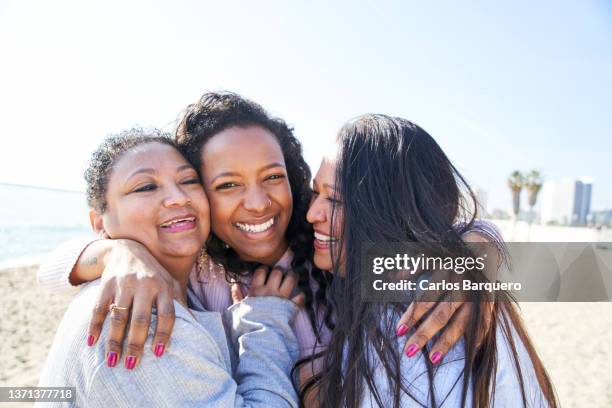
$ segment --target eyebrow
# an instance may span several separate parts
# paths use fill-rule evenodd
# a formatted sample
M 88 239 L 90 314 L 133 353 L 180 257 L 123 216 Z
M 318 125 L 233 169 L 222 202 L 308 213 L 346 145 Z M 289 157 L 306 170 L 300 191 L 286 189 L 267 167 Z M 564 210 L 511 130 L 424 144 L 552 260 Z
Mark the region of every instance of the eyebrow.
M 128 176 L 127 180 L 129 180 L 135 176 L 139 174 L 144 174 L 142 173 L 149 174 L 155 174 L 156 170 L 152 168 L 142 168 L 135 171 L 129 176 Z M 192 165 L 186 164 L 178 167 L 177 167 L 176 171 L 179 172 L 188 169 L 192 169 Z
M 322 187 L 325 188 L 331 189 L 332 191 L 337 192 L 337 191 L 334 185 L 326 184 L 328 183 L 323 183 Z M 313 187 L 317 187 L 317 184 L 316 179 L 313 178 L 312 183 L 313 181 Z
M 264 166 L 260 169 L 259 168 L 259 172 L 278 167 L 285 169 L 285 165 L 282 164 L 278 162 L 274 162 Z M 228 171 L 229 172 L 224 172 L 220 173 L 213 178 L 210 182 L 211 184 L 216 180 L 219 178 L 229 176 L 239 176 L 240 174 L 236 172 L 232 172 Z

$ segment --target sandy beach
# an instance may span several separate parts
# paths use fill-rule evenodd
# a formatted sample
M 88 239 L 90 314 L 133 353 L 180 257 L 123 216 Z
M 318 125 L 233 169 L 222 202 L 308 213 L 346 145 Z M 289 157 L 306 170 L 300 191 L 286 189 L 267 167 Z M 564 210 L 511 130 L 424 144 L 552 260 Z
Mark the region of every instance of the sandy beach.
M 521 305 L 527 326 L 546 367 L 552 378 L 563 407 L 612 407 L 612 375 L 609 370 L 612 365 L 612 303 L 530 303 Z M 0 322 L 0 386 L 32 386 L 37 384 L 39 374 L 54 336 L 55 330 L 72 296 L 51 294 L 37 285 L 35 278 L 36 267 L 21 267 L 0 270 L 0 308 L 2 315 Z M 28 405 L 23 403 L 12 405 L 23 407 Z

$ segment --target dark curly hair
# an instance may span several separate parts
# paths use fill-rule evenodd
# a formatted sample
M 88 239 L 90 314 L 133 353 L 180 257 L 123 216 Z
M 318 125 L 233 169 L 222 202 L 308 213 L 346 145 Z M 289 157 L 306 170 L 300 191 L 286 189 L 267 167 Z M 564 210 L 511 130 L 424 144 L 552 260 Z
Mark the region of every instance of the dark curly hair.
M 281 119 L 272 117 L 258 104 L 232 92 L 210 92 L 203 95 L 198 102 L 187 107 L 178 125 L 175 140 L 199 173 L 201 169 L 201 155 L 204 145 L 214 136 L 220 132 L 234 126 L 242 127 L 259 126 L 271 132 L 275 137 L 281 148 L 285 162 L 293 200 L 293 212 L 285 236 L 294 256 L 291 266 L 293 271 L 299 275 L 298 286 L 306 296 L 306 308 L 318 338 L 319 328 L 315 317 L 318 313 L 318 305 L 325 306 L 325 288 L 328 283 L 328 275 L 316 268 L 312 262 L 313 256 L 313 228 L 306 220 L 306 215 L 312 195 L 310 186 L 311 172 L 303 157 L 301 143 L 294 135 L 292 129 Z M 241 275 L 251 274 L 260 264 L 241 260 L 233 248 L 229 248 L 212 232 L 207 245 L 208 251 L 212 258 L 224 266 L 226 271 L 226 279 L 229 281 Z M 310 288 L 310 275 L 318 283 L 319 289 L 316 294 Z M 331 322 L 330 317 L 326 316 L 326 321 Z
M 107 208 L 106 193 L 108 185 L 109 176 L 114 164 L 125 152 L 137 146 L 154 142 L 165 144 L 173 147 L 179 150 L 177 145 L 169 134 L 156 129 L 133 128 L 128 130 L 125 130 L 118 134 L 111 135 L 104 140 L 93 153 L 88 163 L 84 176 L 86 183 L 86 196 L 88 205 L 92 208 L 103 213 Z

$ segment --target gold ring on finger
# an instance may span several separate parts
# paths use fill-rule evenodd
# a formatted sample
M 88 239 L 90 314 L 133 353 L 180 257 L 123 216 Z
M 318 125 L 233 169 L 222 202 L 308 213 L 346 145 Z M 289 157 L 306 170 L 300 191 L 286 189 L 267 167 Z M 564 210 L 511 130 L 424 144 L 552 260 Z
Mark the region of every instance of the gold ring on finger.
M 110 303 L 109 309 L 111 313 L 115 310 L 124 311 L 126 311 L 130 309 L 127 307 L 123 307 L 119 306 L 114 303 L 112 303 L 111 305 Z

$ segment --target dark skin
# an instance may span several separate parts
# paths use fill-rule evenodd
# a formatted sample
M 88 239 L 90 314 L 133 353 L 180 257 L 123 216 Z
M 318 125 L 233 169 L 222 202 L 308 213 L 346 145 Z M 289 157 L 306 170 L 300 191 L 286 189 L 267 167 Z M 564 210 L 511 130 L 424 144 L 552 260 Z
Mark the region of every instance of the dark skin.
M 202 166 L 203 183 L 210 202 L 212 231 L 220 238 L 231 246 L 243 259 L 273 266 L 286 250 L 287 246 L 284 236 L 292 211 L 291 192 L 286 175 L 282 153 L 273 135 L 256 125 L 245 128 L 230 128 L 214 136 L 204 147 L 202 154 Z M 96 341 L 108 311 L 108 304 L 114 302 L 117 293 L 121 293 L 126 305 L 131 305 L 131 320 L 149 321 L 152 304 L 164 312 L 159 317 L 152 347 L 154 354 L 159 344 L 167 347 L 174 321 L 171 293 L 175 293 L 174 285 L 167 271 L 137 243 L 129 240 L 114 241 L 102 240 L 93 243 L 85 249 L 71 273 L 71 282 L 78 283 L 103 277 L 102 297 L 93 313 L 90 333 Z M 464 304 L 448 307 L 448 303 L 441 303 L 410 337 L 407 344 L 417 344 L 420 348 L 435 334 L 442 330 L 442 337 L 437 344 L 444 353 L 463 335 L 467 326 L 467 318 L 472 313 L 470 305 Z M 406 326 L 404 336 L 432 307 L 433 303 L 417 302 L 406 311 L 400 323 Z M 111 326 L 109 336 L 110 348 L 120 353 L 129 319 L 128 313 Z M 148 328 L 143 325 L 130 325 L 127 336 L 129 349 L 142 353 Z M 269 219 L 274 219 L 273 225 L 265 230 Z M 312 204 L 315 212 L 319 201 L 315 200 Z
M 292 213 L 293 202 L 283 154 L 277 141 L 272 133 L 258 126 L 251 126 L 246 128 L 232 127 L 213 136 L 202 148 L 202 168 L 203 184 L 211 205 L 211 223 L 213 231 L 221 240 L 234 249 L 242 260 L 257 262 L 267 265 L 274 265 L 286 251 L 288 246 L 285 235 Z M 271 227 L 262 230 L 271 223 Z

